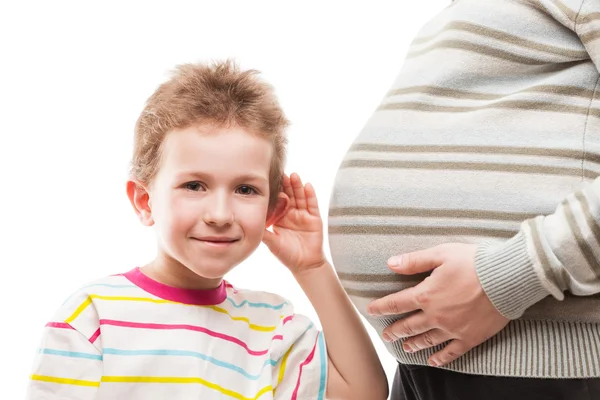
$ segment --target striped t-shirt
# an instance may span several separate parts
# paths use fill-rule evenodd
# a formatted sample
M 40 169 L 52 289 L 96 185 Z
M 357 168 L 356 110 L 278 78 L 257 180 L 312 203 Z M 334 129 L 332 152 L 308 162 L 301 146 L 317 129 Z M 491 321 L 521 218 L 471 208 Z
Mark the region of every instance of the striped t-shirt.
M 323 335 L 306 317 L 294 313 L 292 305 L 280 296 L 263 292 L 237 289 L 225 281 L 215 290 L 193 290 L 173 288 L 152 280 L 136 268 L 124 274 L 111 276 L 95 281 L 79 290 L 66 301 L 46 327 L 35 361 L 27 396 L 29 400 L 53 400 L 78 399 L 82 400 L 221 399 L 324 399 L 327 358 Z
M 503 331 L 444 368 L 466 373 L 543 378 L 600 378 L 600 179 L 600 0 L 455 0 L 424 26 L 410 46 L 400 73 L 346 155 L 340 167 L 330 204 L 329 232 L 331 253 L 338 274 L 353 302 L 379 333 L 401 316 L 371 317 L 365 312 L 368 302 L 420 283 L 427 275 L 403 276 L 390 272 L 386 261 L 391 256 L 453 242 L 479 244 L 475 265 L 482 287 L 498 310 L 512 320 Z M 401 363 L 427 365 L 427 358 L 440 347 L 407 354 L 398 341 L 385 345 Z

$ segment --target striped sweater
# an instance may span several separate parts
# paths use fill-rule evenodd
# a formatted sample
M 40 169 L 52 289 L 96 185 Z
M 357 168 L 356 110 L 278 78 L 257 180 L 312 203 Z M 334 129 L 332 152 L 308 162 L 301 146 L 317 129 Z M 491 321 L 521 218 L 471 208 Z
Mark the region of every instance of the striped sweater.
M 345 156 L 338 172 L 330 202 L 329 234 L 332 257 L 342 283 L 361 314 L 380 332 L 400 317 L 369 317 L 365 307 L 370 301 L 420 283 L 426 275 L 402 276 L 393 274 L 386 266 L 387 257 L 450 242 L 478 244 L 475 265 L 481 284 L 497 310 L 512 320 L 503 331 L 444 368 L 465 373 L 503 376 L 547 378 L 600 377 L 600 181 L 596 179 L 600 174 L 600 0 L 456 0 L 422 28 L 410 47 L 400 74 Z M 400 363 L 427 365 L 427 358 L 442 346 L 412 354 L 403 352 L 400 341 L 385 345 Z
M 217 399 L 261 400 L 274 399 L 324 399 L 327 358 L 323 336 L 306 317 L 294 313 L 289 302 L 275 294 L 237 289 L 224 281 L 216 290 L 190 290 L 173 288 L 153 281 L 136 268 L 128 273 L 98 280 L 81 289 L 69 298 L 46 327 L 35 361 L 27 396 L 27 400 L 88 400 Z

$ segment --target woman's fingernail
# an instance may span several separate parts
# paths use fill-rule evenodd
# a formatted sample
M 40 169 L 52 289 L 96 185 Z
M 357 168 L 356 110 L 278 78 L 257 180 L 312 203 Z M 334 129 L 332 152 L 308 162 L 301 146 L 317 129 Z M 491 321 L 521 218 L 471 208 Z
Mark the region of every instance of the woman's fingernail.
M 395 336 L 391 334 L 385 333 L 384 331 L 383 336 L 382 334 L 384 340 L 388 342 L 392 342 L 392 341 L 396 340 Z
M 438 366 L 438 362 L 435 360 L 431 359 L 430 361 L 429 359 L 429 365 L 433 367 L 437 367 Z
M 402 260 L 402 256 L 394 256 L 388 259 L 388 265 L 394 267 L 399 267 L 401 264 Z
M 412 347 L 407 343 L 405 343 L 407 342 L 403 343 L 403 348 L 405 352 L 412 353 L 414 351 Z

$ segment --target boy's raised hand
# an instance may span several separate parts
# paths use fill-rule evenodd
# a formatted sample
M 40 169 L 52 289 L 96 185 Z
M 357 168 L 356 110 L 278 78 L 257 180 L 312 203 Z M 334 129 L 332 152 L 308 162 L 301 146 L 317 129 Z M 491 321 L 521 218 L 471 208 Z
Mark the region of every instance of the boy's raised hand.
M 265 230 L 263 241 L 274 255 L 295 274 L 319 267 L 326 261 L 323 251 L 323 224 L 320 215 L 315 191 L 310 183 L 304 185 L 298 175 L 294 173 L 289 177 L 284 174 L 283 183 L 283 191 L 289 199 L 287 211 L 273 224 L 273 232 Z

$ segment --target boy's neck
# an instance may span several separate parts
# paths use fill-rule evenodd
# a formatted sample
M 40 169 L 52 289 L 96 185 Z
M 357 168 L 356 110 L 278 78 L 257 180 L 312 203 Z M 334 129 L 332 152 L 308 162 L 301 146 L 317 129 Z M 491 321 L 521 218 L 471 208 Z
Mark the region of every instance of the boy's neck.
M 183 265 L 173 260 L 167 260 L 157 256 L 155 260 L 140 268 L 141 272 L 148 277 L 162 284 L 176 288 L 192 290 L 209 290 L 218 288 L 221 284 L 223 279 L 222 277 L 213 279 L 200 276 L 195 273 Z

